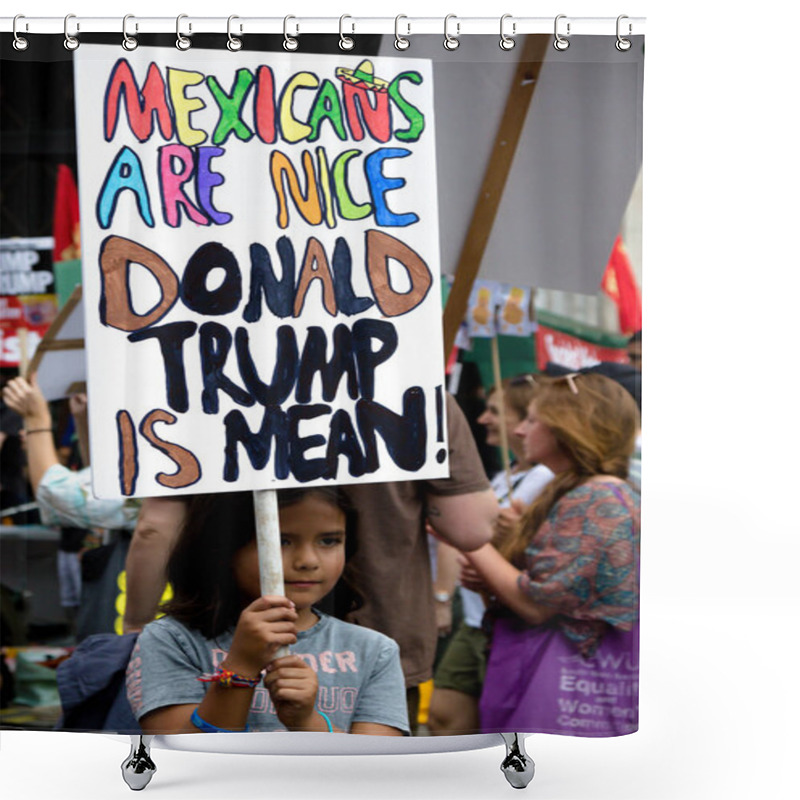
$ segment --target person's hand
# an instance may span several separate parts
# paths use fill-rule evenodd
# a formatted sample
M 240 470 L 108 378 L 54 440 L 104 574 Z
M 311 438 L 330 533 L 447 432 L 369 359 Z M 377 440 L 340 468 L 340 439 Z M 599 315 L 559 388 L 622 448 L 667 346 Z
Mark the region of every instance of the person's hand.
M 495 547 L 509 538 L 516 530 L 527 507 L 523 502 L 517 499 L 512 499 L 510 507 L 506 507 L 501 509 L 496 519 L 494 536 L 492 541 Z
M 461 569 L 459 581 L 461 586 L 472 591 L 479 592 L 488 591 L 488 587 L 482 577 L 464 556 L 460 556 L 459 562 Z
M 274 660 L 268 665 L 264 683 L 275 706 L 277 715 L 282 724 L 291 730 L 314 730 L 313 721 L 316 715 L 315 706 L 318 690 L 318 680 L 315 672 L 300 656 L 290 655 Z
M 52 421 L 47 401 L 39 388 L 34 373 L 29 383 L 24 377 L 17 377 L 10 380 L 2 390 L 3 399 L 7 406 L 18 413 L 24 418 L 25 425 L 28 430 L 52 427 Z
M 297 614 L 293 604 L 288 598 L 281 596 L 263 596 L 255 600 L 242 611 L 237 624 L 229 653 L 223 664 L 225 668 L 249 678 L 255 677 L 268 665 L 279 648 L 297 643 L 296 626 Z
M 439 637 L 446 637 L 451 633 L 452 629 L 453 620 L 452 599 L 445 602 L 436 600 L 435 605 L 435 616 L 438 634 Z
M 70 395 L 69 400 L 69 408 L 72 415 L 77 418 L 86 418 L 88 407 L 87 397 L 86 393 L 81 392 Z

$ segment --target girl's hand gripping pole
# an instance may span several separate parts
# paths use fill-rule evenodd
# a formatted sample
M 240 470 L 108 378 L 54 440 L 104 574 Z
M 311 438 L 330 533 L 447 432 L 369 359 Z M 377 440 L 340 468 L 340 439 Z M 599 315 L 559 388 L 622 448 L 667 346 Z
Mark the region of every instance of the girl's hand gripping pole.
M 276 490 L 268 489 L 266 490 L 255 490 L 253 494 L 256 524 L 256 533 L 261 595 L 285 595 L 278 506 Z M 289 654 L 289 648 L 285 646 L 276 651 L 275 658 L 280 658 Z

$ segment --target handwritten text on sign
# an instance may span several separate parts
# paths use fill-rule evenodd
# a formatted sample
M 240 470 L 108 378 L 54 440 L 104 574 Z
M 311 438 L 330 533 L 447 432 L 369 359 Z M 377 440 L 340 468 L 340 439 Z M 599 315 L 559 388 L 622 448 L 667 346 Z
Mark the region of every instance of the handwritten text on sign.
M 150 495 L 320 483 L 438 477 L 447 474 L 441 378 L 441 315 L 431 73 L 426 61 L 222 52 L 142 48 L 121 58 L 117 47 L 88 46 L 77 52 L 76 76 L 93 471 L 98 496 Z

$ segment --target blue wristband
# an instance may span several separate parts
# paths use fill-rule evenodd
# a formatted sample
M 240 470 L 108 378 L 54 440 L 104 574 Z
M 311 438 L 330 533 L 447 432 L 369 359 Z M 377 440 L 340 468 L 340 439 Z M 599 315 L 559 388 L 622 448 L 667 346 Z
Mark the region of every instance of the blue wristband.
M 191 723 L 201 731 L 205 733 L 232 732 L 242 732 L 218 727 L 206 721 L 200 717 L 196 707 L 191 714 Z M 245 725 L 244 732 L 249 731 L 249 726 Z
M 323 712 L 318 709 L 317 712 L 324 720 L 326 723 L 328 728 L 328 732 L 333 732 L 333 726 L 329 717 Z

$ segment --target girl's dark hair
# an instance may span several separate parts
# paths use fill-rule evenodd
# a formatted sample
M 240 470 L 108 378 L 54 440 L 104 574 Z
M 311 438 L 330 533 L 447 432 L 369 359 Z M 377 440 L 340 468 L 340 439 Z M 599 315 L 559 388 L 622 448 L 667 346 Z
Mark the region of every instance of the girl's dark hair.
M 232 567 L 233 558 L 236 552 L 255 539 L 255 518 L 253 492 L 241 492 L 193 496 L 189 500 L 186 520 L 168 561 L 167 576 L 173 591 L 173 598 L 162 607 L 162 611 L 208 638 L 213 638 L 234 627 L 246 601 L 236 583 Z M 344 511 L 346 521 L 345 557 L 348 561 L 357 548 L 355 510 L 341 490 L 335 487 L 286 488 L 277 492 L 279 509 L 293 505 L 311 495 L 315 495 Z M 356 589 L 341 578 L 322 610 L 341 617 L 360 606 L 362 599 Z

